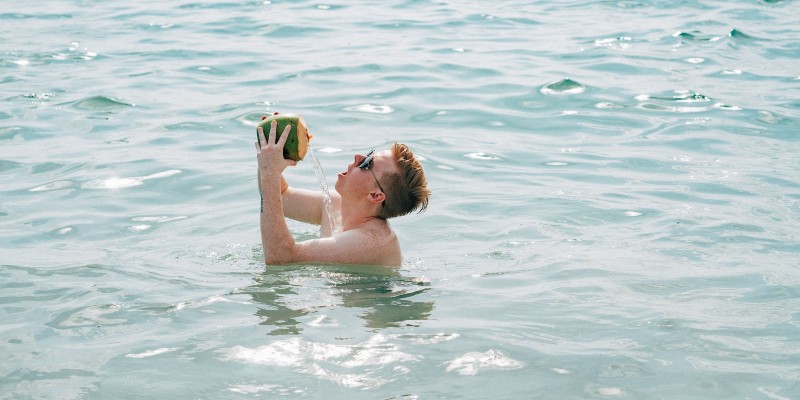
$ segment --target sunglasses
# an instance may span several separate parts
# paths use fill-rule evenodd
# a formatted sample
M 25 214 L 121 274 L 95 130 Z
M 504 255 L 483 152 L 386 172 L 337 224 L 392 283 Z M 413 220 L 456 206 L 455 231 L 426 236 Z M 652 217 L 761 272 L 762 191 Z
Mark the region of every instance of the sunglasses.
M 358 168 L 363 170 L 365 169 L 369 170 L 372 174 L 375 180 L 377 185 L 382 192 L 386 195 L 386 192 L 381 186 L 379 182 L 372 169 L 373 163 L 373 158 L 375 150 L 373 148 L 366 156 L 358 166 Z M 385 199 L 384 201 L 381 206 L 385 206 Z

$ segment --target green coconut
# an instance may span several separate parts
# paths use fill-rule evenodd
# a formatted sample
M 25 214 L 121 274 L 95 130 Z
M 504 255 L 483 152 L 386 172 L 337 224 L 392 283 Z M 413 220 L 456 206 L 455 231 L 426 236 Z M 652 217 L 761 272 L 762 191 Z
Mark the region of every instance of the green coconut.
M 291 130 L 284 146 L 283 153 L 284 158 L 299 161 L 305 157 L 309 147 L 309 142 L 312 137 L 308 130 L 307 126 L 301 116 L 297 115 L 283 115 L 279 114 L 270 116 L 263 119 L 259 125 L 263 130 L 265 139 L 268 139 L 272 121 L 277 121 L 276 140 L 281 136 L 286 126 L 291 124 Z

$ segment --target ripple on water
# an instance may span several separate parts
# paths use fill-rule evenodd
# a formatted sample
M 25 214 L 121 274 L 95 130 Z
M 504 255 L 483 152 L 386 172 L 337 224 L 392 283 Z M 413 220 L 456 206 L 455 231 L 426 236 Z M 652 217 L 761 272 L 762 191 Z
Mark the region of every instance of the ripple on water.
M 679 31 L 674 33 L 672 36 L 679 39 L 683 42 L 714 42 L 719 41 L 722 37 L 715 35 L 707 34 L 700 31 L 694 30 L 695 31 L 687 32 Z
M 81 307 L 63 312 L 59 314 L 46 324 L 47 325 L 57 329 L 68 329 L 84 327 L 105 326 L 112 326 L 130 323 L 126 318 L 117 317 L 117 313 L 121 310 L 121 306 L 114 304 L 108 304 L 106 305 L 96 305 Z
M 135 217 L 130 220 L 137 222 L 149 222 L 162 223 L 175 221 L 184 219 L 189 218 L 186 216 L 146 216 L 142 217 Z
M 740 111 L 740 107 L 717 102 L 703 94 L 686 90 L 674 90 L 674 91 L 656 94 L 641 94 L 636 96 L 635 99 L 640 102 L 636 107 L 642 109 L 653 111 L 661 111 L 683 113 L 691 113 L 704 112 L 715 109 L 733 111 Z
M 651 95 L 646 95 L 644 94 L 636 96 L 636 100 L 656 100 L 680 102 L 690 103 L 705 102 L 710 102 L 711 99 L 702 94 L 685 90 L 676 90 L 671 93 Z
M 728 36 L 735 39 L 743 41 L 750 41 L 761 40 L 763 39 L 744 33 L 743 31 L 734 28 L 729 32 Z
M 595 107 L 599 109 L 616 109 L 625 108 L 625 106 L 623 105 L 611 102 L 599 102 L 595 104 Z
M 494 160 L 499 160 L 502 158 L 501 157 L 487 153 L 481 152 L 473 152 L 475 153 L 470 153 L 463 155 L 466 157 L 472 159 L 485 161 Z
M 399 364 L 418 361 L 418 357 L 403 351 L 399 345 L 389 342 L 386 336 L 378 334 L 361 343 L 348 345 L 344 344 L 330 344 L 306 341 L 300 338 L 292 338 L 287 340 L 273 341 L 263 346 L 252 348 L 237 346 L 221 351 L 223 360 L 291 368 L 295 371 L 312 375 L 319 379 L 332 381 L 343 387 L 367 389 L 381 386 L 391 380 L 381 377 L 381 369 L 390 367 L 394 374 L 404 374 L 409 372 Z M 345 368 L 353 372 L 346 374 L 338 373 L 333 370 Z
M 27 190 L 31 192 L 49 191 L 60 190 L 70 188 L 75 186 L 75 182 L 68 180 L 60 180 L 58 181 L 50 182 L 46 184 L 40 185 Z
M 549 83 L 544 86 L 540 90 L 541 93 L 547 95 L 567 95 L 580 94 L 586 92 L 586 88 L 583 84 L 568 78 L 566 78 L 561 80 Z
M 449 362 L 446 368 L 447 372 L 455 371 L 462 375 L 475 375 L 480 372 L 486 370 L 501 370 L 518 369 L 523 367 L 523 363 L 517 360 L 511 358 L 496 350 L 491 349 L 485 352 L 469 352 Z
M 275 384 L 240 384 L 238 385 L 233 385 L 227 389 L 228 391 L 239 394 L 259 396 L 263 393 L 268 392 L 283 396 L 296 396 L 305 393 L 305 389 L 290 387 L 286 387 Z
M 626 36 L 619 37 L 609 38 L 596 39 L 593 44 L 597 47 L 605 47 L 619 49 L 621 50 L 630 48 L 630 42 L 632 41 L 632 37 Z
M 131 353 L 125 355 L 129 358 L 134 358 L 138 359 L 150 357 L 165 353 L 175 351 L 180 349 L 178 348 L 160 348 L 152 350 L 146 351 L 139 353 Z
M 146 180 L 164 178 L 183 172 L 180 170 L 169 170 L 145 176 L 116 178 L 99 179 L 88 181 L 81 185 L 81 188 L 88 189 L 119 189 L 142 185 Z
M 116 109 L 135 106 L 133 104 L 118 98 L 99 95 L 85 98 L 72 103 L 75 108 L 89 110 L 107 110 Z
M 391 107 L 387 105 L 363 104 L 354 106 L 348 107 L 344 109 L 345 111 L 358 112 L 377 114 L 388 114 L 396 111 Z

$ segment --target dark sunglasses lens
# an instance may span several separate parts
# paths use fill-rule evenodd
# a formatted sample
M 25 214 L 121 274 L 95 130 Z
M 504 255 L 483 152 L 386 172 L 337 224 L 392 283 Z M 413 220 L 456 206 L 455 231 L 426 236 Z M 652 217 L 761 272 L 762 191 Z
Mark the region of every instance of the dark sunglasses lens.
M 364 160 L 359 164 L 358 168 L 362 169 L 371 167 L 372 163 L 374 150 L 371 150 L 366 156 Z

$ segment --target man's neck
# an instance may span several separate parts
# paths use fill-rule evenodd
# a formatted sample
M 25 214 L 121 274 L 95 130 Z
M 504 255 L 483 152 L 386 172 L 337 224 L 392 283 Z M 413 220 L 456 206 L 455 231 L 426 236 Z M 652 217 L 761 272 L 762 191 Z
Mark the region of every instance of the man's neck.
M 341 207 L 342 229 L 344 231 L 360 228 L 371 222 L 386 222 L 377 216 L 377 209 L 367 209 L 367 208 L 357 204 L 353 205 L 348 205 L 343 203 Z

